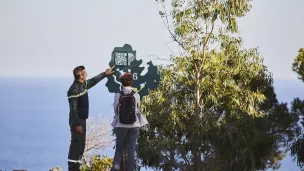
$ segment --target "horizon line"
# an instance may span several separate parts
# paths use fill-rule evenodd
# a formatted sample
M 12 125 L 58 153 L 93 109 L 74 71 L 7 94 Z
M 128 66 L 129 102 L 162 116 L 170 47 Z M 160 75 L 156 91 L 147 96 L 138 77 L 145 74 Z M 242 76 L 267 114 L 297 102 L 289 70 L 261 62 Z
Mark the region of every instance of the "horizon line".
M 17 75 L 10 76 L 4 75 L 0 75 L 0 78 L 5 79 L 33 79 L 37 78 L 42 79 L 74 79 L 73 75 L 69 76 L 65 75 L 66 76 L 49 76 L 51 75 L 45 76 L 34 75 L 30 76 L 29 75 L 23 76 L 15 76 Z M 303 82 L 297 78 L 273 78 L 274 81 L 298 81 Z

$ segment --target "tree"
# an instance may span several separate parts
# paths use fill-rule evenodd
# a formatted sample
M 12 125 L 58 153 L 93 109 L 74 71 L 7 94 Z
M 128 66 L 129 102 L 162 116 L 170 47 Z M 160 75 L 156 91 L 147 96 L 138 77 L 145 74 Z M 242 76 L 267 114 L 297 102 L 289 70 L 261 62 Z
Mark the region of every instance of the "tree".
M 285 152 L 280 150 L 292 136 L 295 128 L 294 117 L 289 111 L 286 104 L 278 104 L 272 85 L 272 77 L 265 67 L 257 49 L 242 49 L 242 38 L 235 36 L 238 31 L 236 18 L 243 17 L 250 9 L 250 0 L 171 0 L 172 11 L 167 12 L 167 1 L 160 1 L 162 9 L 160 13 L 172 37 L 183 49 L 181 56 L 173 57 L 171 66 L 161 67 L 162 78 L 159 88 L 151 92 L 142 102 L 143 109 L 150 123 L 150 130 L 141 133 L 139 140 L 139 156 L 143 165 L 163 170 L 264 170 L 271 167 L 275 168 L 279 167 L 278 161 L 283 158 Z M 284 121 L 277 120 L 281 117 Z
M 300 48 L 300 51 L 299 49 L 298 54 L 295 59 L 292 65 L 292 70 L 298 74 L 298 78 L 303 81 L 304 81 L 304 48 Z
M 100 117 L 96 118 L 91 116 L 88 120 L 87 123 L 86 145 L 85 147 L 83 160 L 88 165 L 86 166 L 90 166 L 90 158 L 94 156 L 99 155 L 101 150 L 106 148 L 112 146 L 113 143 L 112 130 L 109 119 Z
M 291 104 L 291 108 L 292 112 L 298 115 L 298 121 L 299 125 L 298 125 L 301 129 L 296 135 L 295 139 L 291 142 L 291 154 L 297 162 L 298 166 L 299 166 L 304 169 L 304 152 L 303 154 L 304 148 L 304 141 L 303 130 L 304 122 L 303 118 L 304 114 L 304 101 L 299 98 L 295 98 L 292 102 Z M 292 65 L 292 70 L 298 74 L 298 78 L 303 81 L 304 81 L 304 48 L 301 48 L 298 52 L 298 54 L 295 59 Z

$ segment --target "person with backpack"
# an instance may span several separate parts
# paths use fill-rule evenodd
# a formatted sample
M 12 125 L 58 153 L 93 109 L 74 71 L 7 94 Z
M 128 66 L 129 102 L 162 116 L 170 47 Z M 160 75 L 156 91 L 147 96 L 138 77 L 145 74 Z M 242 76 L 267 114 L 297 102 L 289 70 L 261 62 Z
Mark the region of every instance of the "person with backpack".
M 115 94 L 114 101 L 114 111 L 115 115 L 112 124 L 116 137 L 116 147 L 115 154 L 111 171 L 119 171 L 122 158 L 122 154 L 124 147 L 127 147 L 127 161 L 126 170 L 131 171 L 135 171 L 135 157 L 136 145 L 137 139 L 139 135 L 139 128 L 149 123 L 147 121 L 140 111 L 140 97 L 138 93 L 132 88 L 133 80 L 133 75 L 127 72 L 120 77 L 120 81 L 122 85 L 122 88 L 120 92 Z

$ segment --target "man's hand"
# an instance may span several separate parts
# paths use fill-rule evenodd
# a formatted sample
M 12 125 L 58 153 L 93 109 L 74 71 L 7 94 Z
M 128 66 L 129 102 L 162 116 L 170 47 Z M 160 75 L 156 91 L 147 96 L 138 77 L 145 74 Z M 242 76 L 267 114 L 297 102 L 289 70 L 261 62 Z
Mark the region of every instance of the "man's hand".
M 115 67 L 115 64 L 112 68 L 108 68 L 105 72 L 106 76 L 108 76 L 115 72 L 116 71 L 111 70 Z
M 77 125 L 76 130 L 78 133 L 82 133 L 83 131 L 82 126 L 78 126 Z

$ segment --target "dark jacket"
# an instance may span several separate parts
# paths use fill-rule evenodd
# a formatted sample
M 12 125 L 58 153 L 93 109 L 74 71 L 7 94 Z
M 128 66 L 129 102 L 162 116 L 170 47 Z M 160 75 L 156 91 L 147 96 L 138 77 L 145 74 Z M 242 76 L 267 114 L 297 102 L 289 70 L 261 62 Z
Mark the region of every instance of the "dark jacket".
M 67 93 L 70 109 L 69 117 L 70 125 L 71 127 L 75 127 L 81 125 L 79 119 L 87 119 L 89 115 L 89 106 L 88 89 L 92 88 L 94 86 L 99 82 L 106 77 L 105 73 L 102 73 L 82 83 L 78 80 L 74 80 L 73 84 L 70 87 Z

